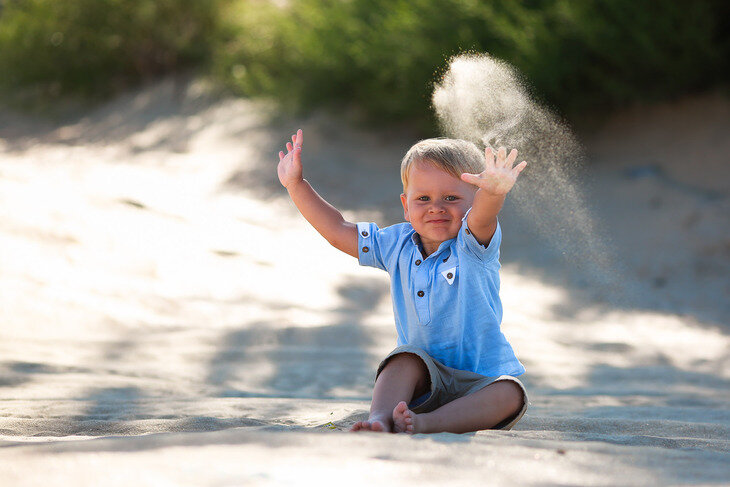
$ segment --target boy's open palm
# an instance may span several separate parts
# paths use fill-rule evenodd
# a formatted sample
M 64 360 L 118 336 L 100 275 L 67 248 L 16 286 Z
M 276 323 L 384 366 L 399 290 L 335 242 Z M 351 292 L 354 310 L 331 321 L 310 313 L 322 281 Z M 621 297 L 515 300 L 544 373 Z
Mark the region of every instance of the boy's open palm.
M 285 155 L 283 151 L 279 151 L 279 162 L 277 170 L 278 176 L 280 181 L 283 186 L 288 188 L 290 185 L 298 183 L 302 180 L 302 169 L 301 154 L 303 139 L 303 133 L 300 128 L 296 134 L 292 135 L 292 141 L 286 144 L 287 153 Z
M 496 162 L 492 149 L 488 146 L 485 151 L 486 163 L 486 168 L 482 173 L 478 174 L 465 173 L 461 174 L 461 179 L 466 182 L 477 186 L 487 193 L 494 195 L 505 195 L 511 190 L 520 174 L 527 164 L 526 160 L 521 162 L 517 166 L 513 167 L 518 153 L 514 148 L 507 156 L 505 147 L 500 147 L 496 155 Z

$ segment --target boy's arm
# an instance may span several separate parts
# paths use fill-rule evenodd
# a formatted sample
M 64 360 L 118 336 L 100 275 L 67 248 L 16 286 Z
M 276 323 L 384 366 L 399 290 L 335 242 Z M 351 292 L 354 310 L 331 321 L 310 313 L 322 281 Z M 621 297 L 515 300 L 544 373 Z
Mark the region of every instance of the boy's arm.
M 485 151 L 486 163 L 486 169 L 480 174 L 463 173 L 460 179 L 478 187 L 471 210 L 467 219 L 468 228 L 480 244 L 487 246 L 497 228 L 497 216 L 502 207 L 507 193 L 512 189 L 519 175 L 528 163 L 523 161 L 513 168 L 514 162 L 517 156 L 517 150 L 513 149 L 507 157 L 505 147 L 500 147 L 495 161 L 491 148 L 487 147 Z
M 334 247 L 358 259 L 358 243 L 357 228 L 355 224 L 345 221 L 341 213 L 317 194 L 311 186 L 302 176 L 301 149 L 303 141 L 303 133 L 301 129 L 292 138 L 292 142 L 286 143 L 287 155 L 280 151 L 277 171 L 280 182 L 287 190 L 292 200 L 305 219 Z

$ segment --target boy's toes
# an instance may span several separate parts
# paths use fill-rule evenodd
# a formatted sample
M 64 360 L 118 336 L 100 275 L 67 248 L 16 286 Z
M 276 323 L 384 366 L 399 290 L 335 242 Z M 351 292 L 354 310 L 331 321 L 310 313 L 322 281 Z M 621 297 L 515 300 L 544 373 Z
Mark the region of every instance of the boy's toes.
M 370 429 L 373 431 L 381 432 L 385 429 L 383 424 L 379 421 L 373 421 L 370 425 Z
M 403 432 L 412 434 L 417 431 L 416 418 L 417 415 L 410 410 L 405 402 L 400 402 L 394 409 L 393 414 L 394 426 L 395 432 Z
M 354 424 L 350 429 L 350 431 L 362 431 L 385 432 L 389 432 L 390 430 L 387 424 L 380 420 L 376 419 L 369 421 L 360 421 Z

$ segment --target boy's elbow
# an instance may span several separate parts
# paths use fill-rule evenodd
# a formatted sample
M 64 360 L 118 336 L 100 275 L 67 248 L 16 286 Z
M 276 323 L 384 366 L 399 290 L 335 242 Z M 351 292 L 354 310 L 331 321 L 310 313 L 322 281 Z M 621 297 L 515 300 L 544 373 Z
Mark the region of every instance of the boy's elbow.
M 357 230 L 355 225 L 344 220 L 342 225 L 338 231 L 331 234 L 325 237 L 329 244 L 341 251 L 355 257 L 358 257 L 357 246 L 358 241 L 357 236 Z
M 353 246 L 350 242 L 343 241 L 340 239 L 334 238 L 328 239 L 327 240 L 330 245 L 335 248 L 347 254 L 357 258 L 358 256 L 356 242 Z
M 341 240 L 336 236 L 327 236 L 325 237 L 328 243 L 332 246 L 339 249 L 342 245 Z

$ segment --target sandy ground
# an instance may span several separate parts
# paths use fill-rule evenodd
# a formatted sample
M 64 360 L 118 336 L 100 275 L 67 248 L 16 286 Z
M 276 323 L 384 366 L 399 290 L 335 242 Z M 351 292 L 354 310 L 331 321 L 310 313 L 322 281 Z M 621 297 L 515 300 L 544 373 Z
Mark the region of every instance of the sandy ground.
M 617 114 L 585 137 L 590 163 L 577 179 L 610 251 L 623 293 L 593 285 L 597 280 L 560 251 L 560 240 L 547 246 L 512 202 L 503 210 L 503 328 L 525 366 L 532 407 L 513 431 L 409 436 L 347 433 L 347 427 L 367 414 L 374 367 L 396 342 L 386 275 L 330 248 L 298 215 L 275 179 L 275 153 L 287 134 L 301 124 L 305 130 L 306 177 L 351 219 L 394 223 L 400 219 L 398 160 L 414 140 L 410 134 L 356 130 L 320 116 L 294 122 L 273 119 L 259 102 L 215 98 L 198 82 L 168 81 L 119 98 L 80 117 L 53 124 L 0 112 L 0 476 L 2 485 L 269 485 L 402 483 L 408 485 L 653 485 L 730 483 L 730 148 L 730 101 L 715 94 Z

